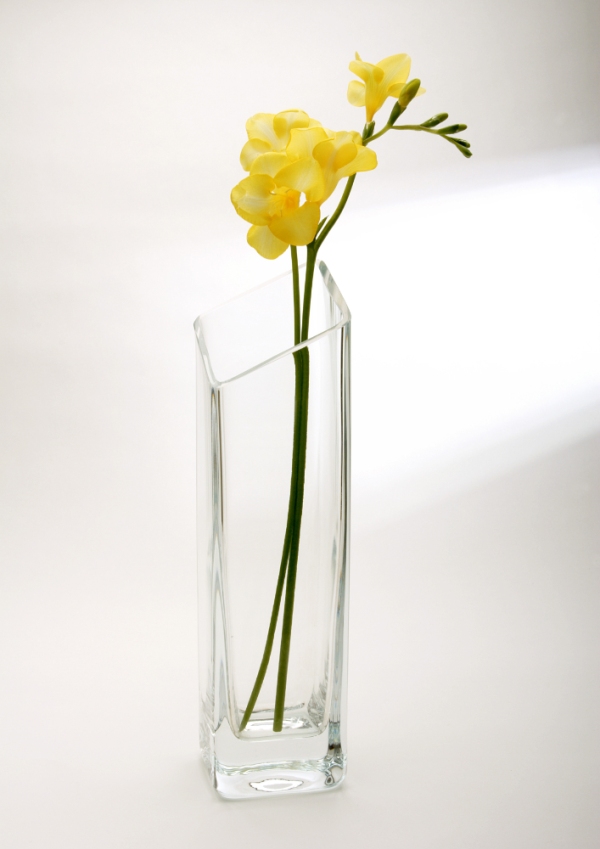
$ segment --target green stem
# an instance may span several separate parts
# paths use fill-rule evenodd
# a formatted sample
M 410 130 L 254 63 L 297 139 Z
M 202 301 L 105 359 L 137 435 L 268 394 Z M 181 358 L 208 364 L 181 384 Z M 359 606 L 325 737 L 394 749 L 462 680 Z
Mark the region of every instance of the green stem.
M 392 129 L 392 125 L 386 124 L 379 132 L 373 135 L 367 139 L 363 141 L 364 146 L 367 146 L 370 142 L 375 140 L 379 138 L 385 134 L 390 129 Z
M 308 346 L 293 354 L 300 367 L 301 384 L 298 450 L 294 457 L 294 466 L 296 483 L 295 507 L 290 544 L 290 551 L 285 596 L 274 715 L 273 729 L 276 733 L 282 730 L 285 707 L 285 697 L 289 665 L 297 570 L 304 496 L 308 423 L 309 373 L 310 362 Z M 301 333 L 300 342 L 308 340 L 312 288 L 316 258 L 316 250 L 314 244 L 308 246 Z
M 294 319 L 294 346 L 300 343 L 300 322 L 301 321 L 300 304 L 299 272 L 297 247 L 292 245 L 290 246 L 292 261 L 293 291 Z
M 431 127 L 425 127 L 421 125 L 392 125 L 388 123 L 377 133 L 366 139 L 363 139 L 363 143 L 366 147 L 371 142 L 379 138 L 389 131 L 392 130 L 400 130 L 419 131 L 429 133 L 444 138 L 456 147 L 461 147 L 457 143 L 452 134 L 448 135 L 438 129 Z M 468 156 L 469 154 L 464 154 Z
M 400 125 L 389 128 L 395 130 L 403 130 L 422 131 L 433 134 L 438 135 L 445 135 L 438 130 L 439 129 L 428 127 L 424 127 L 420 125 Z M 452 140 L 449 137 L 448 140 Z
M 473 155 L 469 149 L 470 145 L 466 142 L 461 143 L 452 134 L 447 135 L 440 130 L 434 128 L 426 127 L 419 125 L 401 125 L 390 127 L 393 130 L 399 130 L 420 131 L 432 134 L 442 138 L 451 143 L 462 152 L 465 157 L 469 157 Z
M 302 324 L 300 342 L 306 341 L 308 338 L 311 302 L 313 279 L 316 260 L 316 255 L 318 249 L 314 243 L 307 246 L 307 257 L 304 294 L 302 314 Z
M 308 348 L 303 348 L 294 355 L 299 368 L 301 392 L 301 407 L 298 452 L 294 459 L 296 471 L 295 507 L 292 527 L 283 616 L 273 727 L 273 731 L 278 732 L 282 730 L 285 707 L 285 699 L 291 642 L 291 637 L 300 536 L 303 505 L 306 461 L 307 425 L 309 374 Z
M 288 518 L 284 543 L 276 590 L 265 647 L 256 680 L 240 725 L 240 732 L 244 730 L 254 709 L 265 678 L 272 651 L 277 623 L 285 581 L 290 549 L 292 523 L 295 505 L 295 493 L 296 487 L 294 481 L 293 486 L 294 497 L 290 494 L 290 499 L 288 511 Z
M 313 241 L 315 256 L 327 236 L 339 218 L 346 204 L 356 178 L 356 173 L 348 178 L 344 191 L 336 209 L 329 219 L 318 237 Z M 308 264 L 307 266 L 307 274 L 308 272 Z
M 264 681 L 270 660 L 282 598 L 289 558 L 296 507 L 298 465 L 296 461 L 299 446 L 302 408 L 302 365 L 300 352 L 295 352 L 295 401 L 292 467 L 286 529 L 275 595 L 263 656 L 251 694 L 240 724 L 240 732 L 244 730 L 254 709 Z M 301 325 L 299 276 L 297 249 L 291 245 L 292 263 L 294 315 L 294 345 L 300 341 Z

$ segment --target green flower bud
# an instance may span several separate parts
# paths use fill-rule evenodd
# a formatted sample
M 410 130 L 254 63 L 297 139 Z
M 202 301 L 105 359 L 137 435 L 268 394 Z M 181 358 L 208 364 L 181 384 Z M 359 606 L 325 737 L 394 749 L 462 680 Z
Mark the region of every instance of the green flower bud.
M 398 101 L 396 101 L 391 111 L 388 121 L 388 125 L 392 126 L 398 118 L 402 113 L 403 109 Z
M 373 135 L 375 127 L 375 121 L 372 121 L 367 124 L 363 133 L 363 141 L 369 138 Z
M 453 125 L 449 125 L 448 127 L 440 128 L 439 132 L 445 135 L 450 135 L 459 132 L 461 132 L 467 129 L 467 124 L 455 124 Z
M 434 127 L 438 125 L 444 121 L 448 118 L 448 113 L 439 113 L 421 124 L 420 126 L 428 128 Z
M 419 90 L 421 83 L 420 79 L 414 79 L 405 84 L 400 93 L 398 100 L 401 110 L 404 111 L 412 100 L 415 98 Z

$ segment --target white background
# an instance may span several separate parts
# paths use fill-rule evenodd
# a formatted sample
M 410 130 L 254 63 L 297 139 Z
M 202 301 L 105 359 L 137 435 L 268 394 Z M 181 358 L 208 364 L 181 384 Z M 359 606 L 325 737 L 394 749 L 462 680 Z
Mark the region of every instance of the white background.
M 314 843 L 418 849 L 595 849 L 598 845 L 598 636 L 600 377 L 598 236 L 600 221 L 598 5 L 590 0 L 370 2 L 134 2 L 2 1 L 0 7 L 1 462 L 0 621 L 0 832 L 3 848 L 190 847 L 212 843 L 296 849 Z M 244 244 L 245 227 L 228 204 L 249 114 L 300 107 L 335 129 L 360 128 L 361 115 L 344 100 L 354 49 L 370 62 L 406 50 L 428 93 L 411 107 L 416 121 L 442 110 L 468 125 L 475 156 L 468 163 L 444 142 L 421 136 L 382 139 L 377 172 L 359 177 L 350 207 L 322 252 L 353 312 L 354 496 L 350 670 L 350 756 L 348 781 L 336 793 L 235 804 L 218 800 L 202 774 L 198 757 L 195 628 L 193 319 L 198 313 L 285 269 L 286 259 L 268 264 Z

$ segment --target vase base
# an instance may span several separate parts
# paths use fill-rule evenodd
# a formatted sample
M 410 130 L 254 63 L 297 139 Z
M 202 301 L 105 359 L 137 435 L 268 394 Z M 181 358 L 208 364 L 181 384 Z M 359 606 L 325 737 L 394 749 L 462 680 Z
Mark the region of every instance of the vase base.
M 318 761 L 257 764 L 249 767 L 232 769 L 216 762 L 213 775 L 215 788 L 222 797 L 229 799 L 255 798 L 280 794 L 292 794 L 323 791 L 337 788 L 345 778 L 346 770 L 345 757 L 327 757 Z

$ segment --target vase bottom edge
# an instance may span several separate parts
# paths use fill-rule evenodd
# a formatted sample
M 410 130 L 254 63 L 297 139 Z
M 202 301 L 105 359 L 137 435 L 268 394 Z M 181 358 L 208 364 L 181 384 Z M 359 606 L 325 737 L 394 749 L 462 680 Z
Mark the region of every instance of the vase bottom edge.
M 337 756 L 308 761 L 257 764 L 240 768 L 232 768 L 216 762 L 214 766 L 214 785 L 219 795 L 227 799 L 243 799 L 267 797 L 275 795 L 327 791 L 335 789 L 340 786 L 346 775 L 345 757 Z

